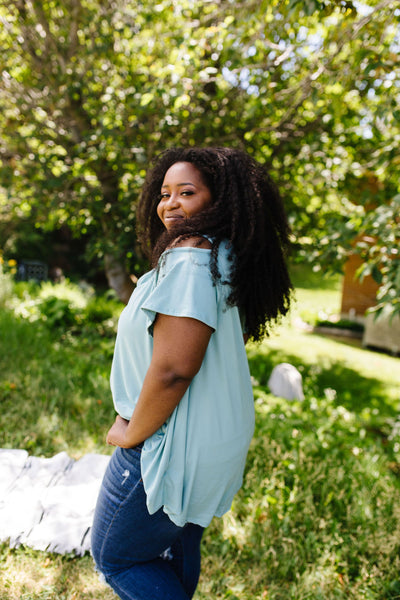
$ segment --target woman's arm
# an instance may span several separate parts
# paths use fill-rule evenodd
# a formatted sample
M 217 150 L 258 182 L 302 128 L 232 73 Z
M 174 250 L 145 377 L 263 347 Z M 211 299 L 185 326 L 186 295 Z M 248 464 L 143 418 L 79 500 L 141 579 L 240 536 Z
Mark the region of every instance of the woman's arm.
M 202 322 L 192 318 L 182 317 L 175 317 L 162 314 L 158 314 L 153 328 L 153 351 L 151 363 L 145 377 L 142 389 L 130 422 L 118 417 L 108 433 L 107 438 L 107 443 L 127 448 L 133 447 L 142 442 L 158 430 L 171 414 L 182 398 L 193 378 L 200 369 L 213 329 Z

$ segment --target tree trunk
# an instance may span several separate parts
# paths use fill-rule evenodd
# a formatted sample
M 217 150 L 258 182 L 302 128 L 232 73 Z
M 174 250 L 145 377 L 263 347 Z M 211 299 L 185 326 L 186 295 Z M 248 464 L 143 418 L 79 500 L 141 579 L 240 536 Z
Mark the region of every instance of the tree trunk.
M 121 261 L 115 256 L 111 254 L 106 254 L 104 257 L 105 273 L 110 287 L 114 289 L 119 299 L 126 304 L 127 304 L 135 286 L 132 280 Z

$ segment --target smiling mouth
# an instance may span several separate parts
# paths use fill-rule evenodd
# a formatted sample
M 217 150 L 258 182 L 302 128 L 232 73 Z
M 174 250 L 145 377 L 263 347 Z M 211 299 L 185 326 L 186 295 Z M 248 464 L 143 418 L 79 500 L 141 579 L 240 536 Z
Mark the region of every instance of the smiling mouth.
M 184 217 L 180 215 L 168 215 L 164 217 L 165 222 L 166 221 L 171 220 L 177 220 L 184 219 Z

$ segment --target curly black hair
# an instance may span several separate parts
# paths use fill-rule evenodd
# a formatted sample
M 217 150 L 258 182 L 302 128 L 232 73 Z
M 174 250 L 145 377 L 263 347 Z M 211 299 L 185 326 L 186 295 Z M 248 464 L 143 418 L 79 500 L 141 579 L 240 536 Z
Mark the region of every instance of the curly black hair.
M 161 154 L 147 175 L 138 208 L 138 236 L 147 255 L 152 257 L 153 266 L 157 263 L 161 253 L 177 239 L 187 238 L 196 235 L 207 234 L 212 240 L 210 266 L 214 283 L 220 278 L 217 265 L 218 247 L 222 240 L 228 240 L 233 250 L 233 257 L 230 278 L 231 292 L 228 299 L 228 304 L 238 306 L 240 313 L 244 316 L 246 331 L 253 340 L 257 341 L 268 335 L 270 323 L 288 312 L 292 287 L 286 264 L 286 256 L 288 251 L 290 230 L 280 194 L 263 166 L 242 150 L 227 148 L 171 148 Z M 189 162 L 199 170 L 205 183 L 211 192 L 212 203 L 205 211 L 190 217 L 184 225 L 167 232 L 157 214 L 157 206 L 161 197 L 161 188 L 166 172 L 176 162 Z

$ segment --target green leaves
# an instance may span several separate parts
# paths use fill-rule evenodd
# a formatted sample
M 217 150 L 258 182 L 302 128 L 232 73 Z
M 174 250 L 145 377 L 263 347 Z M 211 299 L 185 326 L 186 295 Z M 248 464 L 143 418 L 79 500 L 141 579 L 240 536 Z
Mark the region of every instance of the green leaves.
M 316 241 L 334 239 L 340 261 L 348 244 L 349 230 L 345 223 L 351 218 L 351 231 L 357 232 L 366 214 L 353 219 L 354 203 L 382 205 L 399 192 L 396 159 L 400 138 L 396 91 L 399 87 L 397 42 L 398 16 L 393 3 L 370 1 L 367 6 L 344 0 L 275 1 L 230 4 L 185 2 L 177 3 L 126 2 L 117 4 L 55 0 L 21 5 L 15 1 L 1 4 L 0 13 L 6 26 L 0 35 L 3 50 L 0 60 L 3 84 L 0 90 L 0 229 L 6 241 L 10 222 L 18 218 L 23 203 L 29 202 L 33 222 L 49 228 L 67 222 L 77 236 L 90 235 L 92 247 L 101 255 L 110 249 L 128 269 L 136 263 L 134 207 L 150 160 L 162 149 L 172 145 L 230 145 L 243 147 L 268 166 L 284 194 L 297 246 L 310 239 L 314 258 Z M 354 174 L 358 180 L 373 172 L 386 190 L 354 187 Z

